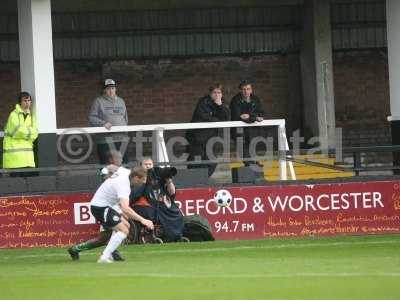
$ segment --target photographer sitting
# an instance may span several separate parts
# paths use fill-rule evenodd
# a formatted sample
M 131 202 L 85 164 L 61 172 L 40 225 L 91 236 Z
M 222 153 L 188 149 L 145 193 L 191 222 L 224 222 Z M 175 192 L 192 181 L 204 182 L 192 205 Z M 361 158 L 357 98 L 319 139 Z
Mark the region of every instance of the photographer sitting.
M 163 231 L 163 238 L 167 241 L 178 241 L 182 238 L 183 224 L 183 215 L 174 201 L 175 199 L 175 186 L 172 179 L 177 173 L 176 169 L 167 167 L 163 168 L 155 167 L 152 158 L 144 158 L 141 164 L 142 167 L 147 170 L 147 181 L 143 188 L 130 196 L 131 206 L 137 213 L 143 217 L 151 220 L 155 223 L 162 225 Z

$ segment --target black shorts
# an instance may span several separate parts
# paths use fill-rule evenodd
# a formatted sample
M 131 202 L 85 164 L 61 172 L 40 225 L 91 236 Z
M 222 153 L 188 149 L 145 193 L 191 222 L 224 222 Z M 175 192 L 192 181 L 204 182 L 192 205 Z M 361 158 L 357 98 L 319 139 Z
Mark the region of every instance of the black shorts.
M 105 207 L 91 206 L 91 212 L 94 217 L 95 217 L 96 221 L 100 223 L 104 228 L 105 229 L 110 229 L 122 222 L 121 221 L 121 214 L 115 210 L 111 207 Z

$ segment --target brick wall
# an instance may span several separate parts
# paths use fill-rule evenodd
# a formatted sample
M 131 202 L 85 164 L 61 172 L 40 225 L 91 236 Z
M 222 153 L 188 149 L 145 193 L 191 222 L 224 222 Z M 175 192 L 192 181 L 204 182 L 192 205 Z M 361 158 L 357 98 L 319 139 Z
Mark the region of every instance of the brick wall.
M 104 65 L 103 70 L 104 76 L 111 76 L 121 82 L 119 93 L 126 100 L 131 122 L 137 124 L 160 123 L 189 122 L 195 105 L 200 97 L 206 94 L 209 85 L 219 81 L 224 87 L 224 97 L 227 104 L 238 91 L 237 87 L 240 80 L 247 78 L 255 82 L 255 92 L 263 101 L 269 118 L 288 118 L 291 112 L 286 109 L 289 104 L 289 61 L 287 57 L 281 56 L 257 56 L 249 58 L 208 58 L 132 62 L 111 62 Z M 294 123 L 299 121 L 295 118 Z M 299 96 L 296 101 L 300 101 Z
M 293 91 L 300 86 L 291 81 L 300 82 L 299 73 L 299 63 L 297 57 L 283 56 L 258 56 L 249 58 L 208 58 L 143 61 L 124 61 L 108 62 L 103 64 L 90 62 L 59 62 L 55 64 L 55 74 L 57 117 L 58 127 L 87 126 L 87 114 L 93 100 L 101 91 L 101 78 L 112 77 L 118 82 L 118 94 L 125 99 L 131 124 L 171 123 L 176 122 L 189 122 L 195 105 L 198 99 L 207 93 L 207 89 L 210 84 L 217 82 L 223 83 L 224 89 L 224 96 L 228 105 L 231 98 L 238 92 L 237 85 L 241 79 L 246 78 L 255 81 L 255 92 L 264 102 L 268 117 L 273 118 L 287 118 L 292 128 L 298 128 L 301 122 L 300 117 L 293 109 L 298 108 L 301 102 L 300 91 Z M 14 69 L 15 65 L 8 65 L 4 68 L 4 74 L 8 68 Z M 6 114 L 2 112 L 1 121 L 5 120 Z
M 245 77 L 255 82 L 255 93 L 263 100 L 268 118 L 286 118 L 289 136 L 294 129 L 301 128 L 301 116 L 302 98 L 299 57 L 295 55 L 264 55 L 249 57 L 224 57 L 173 59 L 136 61 L 94 62 L 55 62 L 57 122 L 59 128 L 82 126 L 87 126 L 87 114 L 93 100 L 101 91 L 101 80 L 106 77 L 112 77 L 119 83 L 118 92 L 126 101 L 131 124 L 138 124 L 188 122 L 198 98 L 206 94 L 208 85 L 218 81 L 224 85 L 224 96 L 227 102 L 237 93 L 238 82 Z M 359 51 L 334 53 L 334 69 L 336 112 L 337 126 L 343 127 L 344 145 L 371 144 L 390 143 L 390 132 L 386 118 L 389 114 L 389 100 L 387 58 L 385 53 L 374 51 Z M 0 64 L 0 90 L 2 91 L 0 117 L 0 128 L 3 129 L 7 117 L 15 102 L 15 97 L 19 89 L 19 64 Z
M 350 52 L 341 52 L 335 53 L 333 58 L 334 66 L 335 99 L 336 115 L 336 127 L 343 127 L 344 144 L 353 146 L 362 145 L 370 145 L 387 144 L 391 143 L 390 130 L 390 125 L 386 117 L 390 115 L 389 88 L 387 54 L 383 51 L 354 51 Z
M 0 64 L 0 89 L 1 93 L 0 100 L 0 130 L 3 131 L 9 114 L 14 108 L 17 101 L 17 96 L 20 91 L 20 75 L 19 64 Z
M 101 64 L 90 62 L 62 62 L 58 63 L 55 63 L 55 87 L 56 101 L 57 123 L 57 128 L 82 127 L 88 127 L 87 115 L 93 100 L 101 91 L 102 85 L 101 87 L 102 76 L 101 72 L 102 68 Z

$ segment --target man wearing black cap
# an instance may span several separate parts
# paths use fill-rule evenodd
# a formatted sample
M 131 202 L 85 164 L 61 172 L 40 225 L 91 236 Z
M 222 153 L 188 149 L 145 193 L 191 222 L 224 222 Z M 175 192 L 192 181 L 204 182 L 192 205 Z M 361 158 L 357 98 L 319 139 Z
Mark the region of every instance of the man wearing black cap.
M 232 121 L 242 121 L 248 123 L 261 122 L 264 118 L 264 110 L 261 102 L 259 98 L 253 94 L 252 83 L 246 80 L 240 81 L 239 88 L 240 92 L 231 99 L 230 108 Z M 244 143 L 243 148 L 243 152 L 244 164 L 247 166 L 254 164 L 261 166 L 261 163 L 251 160 L 250 149 L 250 144 L 252 139 L 258 135 L 258 131 L 257 128 L 244 128 L 243 133 Z M 237 137 L 236 130 L 235 128 L 232 132 L 232 137 Z
M 116 82 L 112 79 L 106 79 L 104 83 L 104 93 L 95 99 L 92 105 L 89 115 L 89 125 L 97 127 L 103 126 L 108 130 L 113 126 L 126 126 L 128 123 L 128 116 L 124 100 L 116 95 Z M 111 150 L 119 150 L 123 155 L 123 163 L 128 163 L 126 147 L 129 139 L 126 133 L 115 133 L 113 134 L 106 134 L 96 135 L 96 141 L 100 164 L 105 165 L 107 162 L 107 153 Z

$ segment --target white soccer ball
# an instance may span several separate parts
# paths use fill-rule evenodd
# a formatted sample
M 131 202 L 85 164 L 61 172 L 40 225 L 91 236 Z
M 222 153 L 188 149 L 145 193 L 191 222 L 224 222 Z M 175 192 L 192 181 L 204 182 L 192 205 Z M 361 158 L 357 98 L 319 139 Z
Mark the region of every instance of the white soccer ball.
M 214 196 L 214 200 L 217 205 L 221 207 L 226 207 L 230 205 L 233 199 L 232 195 L 231 194 L 228 190 L 221 189 L 216 192 Z

